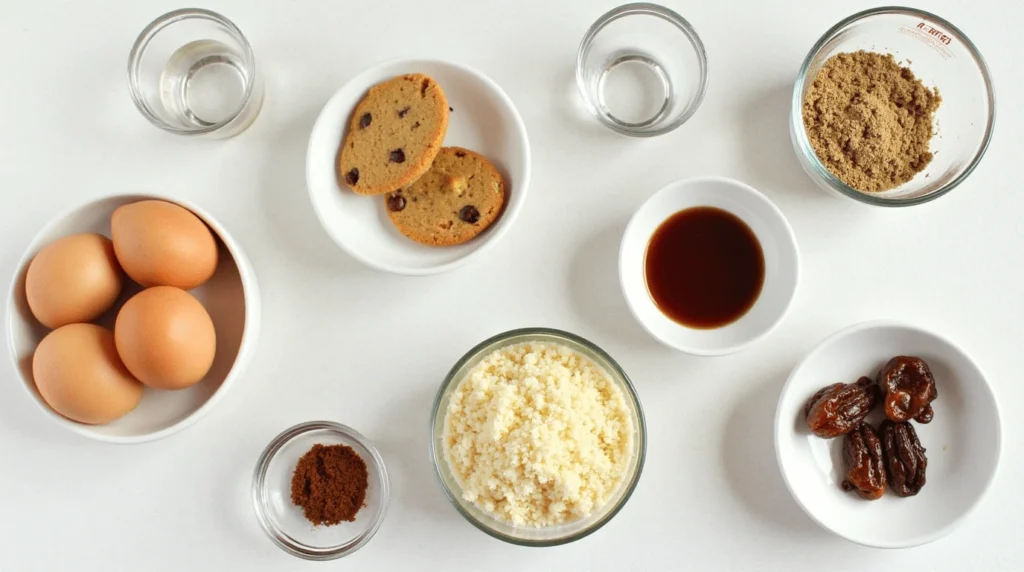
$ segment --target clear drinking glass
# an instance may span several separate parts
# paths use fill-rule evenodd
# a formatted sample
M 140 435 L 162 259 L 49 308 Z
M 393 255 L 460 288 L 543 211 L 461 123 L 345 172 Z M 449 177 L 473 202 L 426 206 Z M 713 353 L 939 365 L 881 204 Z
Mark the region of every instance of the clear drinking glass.
M 600 17 L 586 33 L 579 48 L 576 67 L 577 84 L 586 107 L 606 126 L 625 135 L 644 137 L 664 134 L 680 126 L 695 113 L 703 98 L 707 87 L 707 58 L 703 44 L 696 32 L 686 20 L 670 9 L 651 3 L 634 3 L 618 7 Z
M 262 107 L 263 93 L 262 79 L 258 74 L 251 46 L 237 26 L 221 15 L 205 9 L 182 9 L 165 14 L 148 25 L 138 37 L 130 53 L 128 65 L 129 88 L 135 105 L 150 122 L 164 130 L 180 135 L 200 135 L 216 138 L 230 137 L 242 133 L 254 120 Z

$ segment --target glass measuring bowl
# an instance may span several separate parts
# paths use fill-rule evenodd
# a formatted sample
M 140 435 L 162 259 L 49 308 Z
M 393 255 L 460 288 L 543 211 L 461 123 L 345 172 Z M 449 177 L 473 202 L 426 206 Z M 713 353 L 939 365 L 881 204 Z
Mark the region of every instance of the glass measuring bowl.
M 823 189 L 861 202 L 878 206 L 910 206 L 938 198 L 963 182 L 980 162 L 991 139 L 995 116 L 994 89 L 986 63 L 972 41 L 951 23 L 933 14 L 910 8 L 887 7 L 863 11 L 845 19 L 826 32 L 811 50 L 800 70 L 793 92 L 790 127 L 792 141 L 800 163 L 811 178 Z M 802 119 L 804 95 L 825 62 L 833 55 L 858 50 L 891 53 L 901 65 L 908 67 L 925 86 L 938 88 L 942 101 L 935 115 L 935 133 L 929 145 L 934 157 L 927 167 L 910 181 L 894 189 L 878 193 L 861 192 L 845 184 L 827 169 L 818 158 L 810 144 Z

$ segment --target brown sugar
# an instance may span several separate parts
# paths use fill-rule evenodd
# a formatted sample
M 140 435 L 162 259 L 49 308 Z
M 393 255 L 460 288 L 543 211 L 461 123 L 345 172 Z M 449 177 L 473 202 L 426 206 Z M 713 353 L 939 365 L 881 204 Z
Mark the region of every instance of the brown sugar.
M 892 189 L 910 180 L 931 162 L 933 155 L 929 149 L 933 131 L 933 117 L 941 101 L 938 90 L 925 87 L 909 68 L 899 66 L 892 54 L 880 54 L 861 50 L 853 53 L 841 53 L 829 58 L 817 74 L 804 96 L 802 118 L 811 145 L 819 159 L 828 170 L 849 186 L 862 192 L 880 192 Z
M 313 525 L 334 525 L 344 521 L 354 521 L 357 513 L 364 505 L 368 484 L 368 475 L 365 461 L 350 447 L 343 445 L 328 445 L 316 444 L 298 460 L 291 484 L 291 499 L 294 504 L 302 507 L 305 516 Z

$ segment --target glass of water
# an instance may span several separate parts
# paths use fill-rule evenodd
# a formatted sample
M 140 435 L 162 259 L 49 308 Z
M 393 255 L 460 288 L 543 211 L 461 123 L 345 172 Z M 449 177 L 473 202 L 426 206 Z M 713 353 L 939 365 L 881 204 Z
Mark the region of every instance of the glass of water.
M 135 105 L 151 123 L 171 133 L 219 138 L 231 137 L 244 131 L 258 115 L 263 101 L 262 79 L 258 74 L 251 46 L 237 26 L 221 15 L 205 9 L 182 9 L 165 14 L 148 25 L 138 37 L 130 53 L 128 67 L 129 88 Z
M 707 83 L 707 59 L 704 46 L 693 27 L 677 13 L 660 5 L 645 3 L 634 3 L 618 7 L 601 16 L 589 29 L 581 42 L 576 62 L 576 79 L 583 101 L 600 122 L 617 132 L 631 136 L 646 137 L 664 134 L 682 125 L 698 108 L 705 94 Z

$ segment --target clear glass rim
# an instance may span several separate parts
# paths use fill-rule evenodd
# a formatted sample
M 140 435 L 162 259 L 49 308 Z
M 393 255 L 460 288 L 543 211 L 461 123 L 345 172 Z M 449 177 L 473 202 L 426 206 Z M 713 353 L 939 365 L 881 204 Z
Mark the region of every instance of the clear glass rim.
M 374 445 L 364 436 L 353 428 L 332 421 L 310 421 L 293 426 L 278 434 L 267 446 L 258 459 L 253 475 L 251 491 L 256 515 L 263 530 L 276 545 L 286 552 L 303 559 L 315 561 L 324 561 L 337 559 L 357 551 L 373 537 L 381 525 L 385 517 L 390 497 L 389 480 L 383 459 Z M 326 548 L 317 548 L 300 543 L 275 526 L 269 515 L 269 494 L 266 484 L 267 471 L 272 460 L 285 444 L 297 437 L 315 431 L 330 431 L 344 436 L 357 442 L 371 453 L 371 461 L 379 477 L 381 502 L 370 526 L 359 536 L 343 544 Z
M 647 435 L 645 416 L 637 393 L 630 379 L 615 360 L 602 349 L 586 339 L 571 333 L 551 328 L 533 327 L 510 330 L 493 336 L 479 343 L 458 360 L 446 376 L 436 395 L 430 417 L 430 429 L 429 452 L 437 480 L 449 501 L 462 516 L 475 527 L 494 538 L 516 545 L 531 547 L 547 547 L 567 544 L 588 536 L 603 527 L 624 507 L 633 494 L 643 471 L 646 457 Z M 435 443 L 439 436 L 434 432 L 444 395 L 450 386 L 456 381 L 455 376 L 467 363 L 479 356 L 482 351 L 496 344 L 514 343 L 513 339 L 531 336 L 546 336 L 563 339 L 584 347 L 606 361 L 613 368 L 612 375 L 619 378 L 636 413 L 639 433 L 634 445 L 637 459 L 635 472 L 629 476 L 625 491 L 616 504 L 600 519 L 588 527 L 574 534 L 551 540 L 524 539 L 499 532 L 478 519 L 463 508 L 452 490 L 447 485 L 441 473 L 440 464 L 445 462 Z
M 708 83 L 708 64 L 705 46 L 693 26 L 684 18 L 676 12 L 666 7 L 652 3 L 641 2 L 621 5 L 605 13 L 594 22 L 585 34 L 578 49 L 576 63 L 576 83 L 583 101 L 594 116 L 604 125 L 621 134 L 636 137 L 653 137 L 673 131 L 691 118 L 699 108 L 704 98 Z M 590 101 L 583 70 L 585 58 L 594 39 L 601 30 L 614 21 L 630 15 L 646 15 L 659 17 L 673 24 L 688 38 L 697 56 L 699 67 L 699 85 L 696 92 L 680 115 L 673 121 L 657 129 L 630 129 L 608 121 L 598 113 Z
M 236 25 L 221 14 L 206 9 L 196 8 L 187 8 L 171 11 L 157 18 L 144 28 L 137 38 L 130 52 L 127 67 L 129 91 L 136 107 L 152 124 L 168 132 L 183 135 L 201 135 L 214 132 L 228 125 L 240 116 L 250 103 L 256 83 L 257 70 L 253 51 L 246 37 Z M 160 31 L 174 23 L 189 19 L 199 19 L 211 21 L 223 26 L 237 39 L 243 50 L 246 63 L 251 72 L 245 84 L 241 103 L 236 111 L 227 118 L 215 124 L 198 128 L 181 128 L 167 123 L 157 116 L 146 103 L 138 86 L 138 70 L 145 50 L 149 43 Z
M 877 206 L 900 207 L 922 204 L 943 196 L 962 183 L 975 169 L 985 154 L 991 141 L 994 127 L 996 110 L 994 88 L 989 69 L 981 53 L 967 35 L 949 21 L 927 11 L 902 6 L 882 6 L 861 11 L 842 20 L 825 32 L 813 46 L 800 67 L 794 88 L 791 106 L 791 131 L 797 146 L 816 175 L 832 189 L 859 202 Z M 807 75 L 812 63 L 824 46 L 850 25 L 864 19 L 887 14 L 895 14 L 913 16 L 937 23 L 956 36 L 967 49 L 982 75 L 990 105 L 985 134 L 977 152 L 965 169 L 950 182 L 926 195 L 909 198 L 886 198 L 859 191 L 847 185 L 829 171 L 821 162 L 811 146 L 802 122 L 803 91 L 808 79 Z

